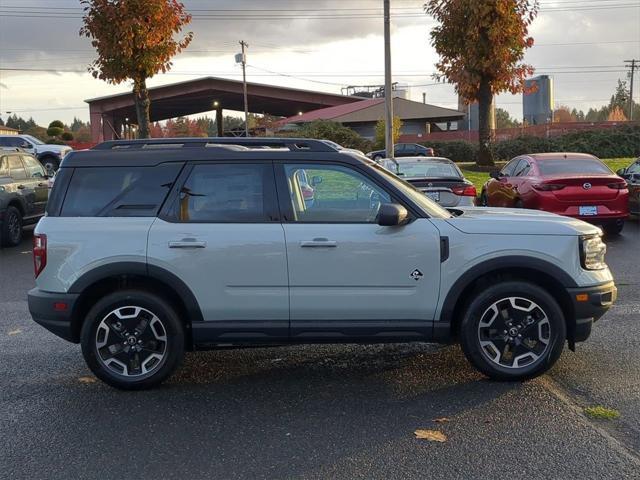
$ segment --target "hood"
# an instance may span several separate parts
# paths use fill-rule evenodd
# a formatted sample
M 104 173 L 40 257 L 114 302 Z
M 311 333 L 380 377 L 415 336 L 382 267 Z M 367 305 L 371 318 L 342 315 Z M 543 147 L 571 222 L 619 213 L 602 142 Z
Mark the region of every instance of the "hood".
M 48 152 L 46 151 L 58 153 L 67 152 L 68 152 L 72 150 L 72 148 L 66 145 L 48 144 L 44 144 L 46 145 L 38 145 L 37 148 L 39 152 Z
M 462 211 L 462 215 L 448 219 L 447 222 L 460 231 L 471 234 L 507 234 L 530 235 L 553 235 L 570 236 L 600 234 L 601 230 L 597 227 L 580 220 L 537 210 L 476 207 L 455 209 Z

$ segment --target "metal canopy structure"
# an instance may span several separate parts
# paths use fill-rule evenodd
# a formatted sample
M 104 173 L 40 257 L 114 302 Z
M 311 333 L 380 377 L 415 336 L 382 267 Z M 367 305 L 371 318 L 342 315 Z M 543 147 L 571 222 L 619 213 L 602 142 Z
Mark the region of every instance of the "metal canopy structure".
M 199 79 L 151 88 L 149 90 L 151 101 L 150 116 L 152 122 L 215 110 L 219 133 L 222 137 L 222 110 L 244 111 L 243 86 L 241 81 L 212 77 L 205 77 Z M 289 117 L 314 110 L 347 104 L 362 100 L 360 97 L 281 87 L 249 82 L 248 87 L 249 112 L 284 117 Z M 136 117 L 133 94 L 129 92 L 120 94 L 85 100 L 89 105 L 90 112 L 92 141 L 97 142 L 121 138 L 123 128 L 129 119 L 134 120 Z

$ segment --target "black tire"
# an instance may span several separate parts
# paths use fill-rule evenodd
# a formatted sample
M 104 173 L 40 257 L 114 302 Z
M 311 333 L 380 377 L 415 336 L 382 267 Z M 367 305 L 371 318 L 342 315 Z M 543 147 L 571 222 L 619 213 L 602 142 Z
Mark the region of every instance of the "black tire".
M 504 281 L 473 293 L 460 327 L 459 336 L 464 354 L 474 367 L 487 376 L 496 380 L 526 380 L 540 375 L 552 367 L 561 355 L 566 337 L 566 325 L 563 313 L 555 299 L 545 290 L 537 285 L 522 281 Z M 530 308 L 533 304 L 537 307 L 525 313 L 523 309 Z M 508 313 L 506 319 L 502 314 L 504 309 Z M 533 320 L 528 326 L 520 327 L 529 323 L 529 317 Z M 511 298 L 517 298 L 513 306 Z M 513 309 L 510 313 L 509 306 Z
M 488 198 L 485 190 L 482 190 L 479 201 L 480 205 L 479 206 L 487 207 L 488 205 Z
M 140 290 L 123 290 L 108 295 L 99 300 L 88 313 L 82 326 L 81 337 L 82 353 L 89 368 L 99 379 L 116 388 L 126 390 L 142 390 L 157 386 L 171 375 L 181 362 L 184 355 L 184 328 L 173 307 L 155 294 Z M 137 311 L 126 307 L 140 307 L 140 313 L 134 316 Z M 122 349 L 116 354 L 112 353 L 117 349 Z M 147 361 L 151 366 L 147 371 Z M 104 341 L 104 346 L 97 346 Z
M 610 236 L 615 236 L 620 235 L 624 227 L 624 220 L 620 219 L 603 225 L 603 229 L 606 234 Z
M 5 212 L 4 218 L 0 230 L 0 245 L 7 247 L 14 247 L 18 245 L 22 242 L 23 234 L 23 221 L 21 212 L 15 206 L 9 206 Z
M 59 159 L 51 155 L 47 155 L 39 159 L 40 163 L 48 174 L 52 174 L 59 169 L 60 161 Z

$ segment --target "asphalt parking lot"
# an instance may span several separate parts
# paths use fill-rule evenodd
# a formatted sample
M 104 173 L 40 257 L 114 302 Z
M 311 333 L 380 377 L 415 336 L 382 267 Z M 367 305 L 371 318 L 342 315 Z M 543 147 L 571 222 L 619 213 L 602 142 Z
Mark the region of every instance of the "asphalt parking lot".
M 58 339 L 30 320 L 25 293 L 33 286 L 30 235 L 19 248 L 0 250 L 0 479 L 8 478 L 398 478 L 640 478 L 640 226 L 637 218 L 626 226 L 622 236 L 608 241 L 608 259 L 619 287 L 619 301 L 595 326 L 592 337 L 573 353 L 567 350 L 551 373 L 527 383 L 499 383 L 486 380 L 468 365 L 458 347 L 429 345 L 315 346 L 220 351 L 189 354 L 179 372 L 158 390 L 129 393 L 117 391 L 95 380 L 83 363 L 79 347 Z M 582 413 L 584 406 L 603 405 L 620 411 L 618 420 L 592 420 Z M 415 429 L 436 429 L 448 436 L 445 443 L 433 443 L 413 438 Z

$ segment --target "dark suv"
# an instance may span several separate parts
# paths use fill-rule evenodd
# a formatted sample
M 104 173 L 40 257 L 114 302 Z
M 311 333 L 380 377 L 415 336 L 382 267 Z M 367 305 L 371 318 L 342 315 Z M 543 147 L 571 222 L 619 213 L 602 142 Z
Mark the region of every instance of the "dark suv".
M 45 170 L 37 159 L 15 147 L 14 149 L 0 149 L 0 246 L 16 246 L 21 242 L 23 233 L 22 229 L 24 225 L 36 223 L 44 214 L 48 199 L 49 187 Z

